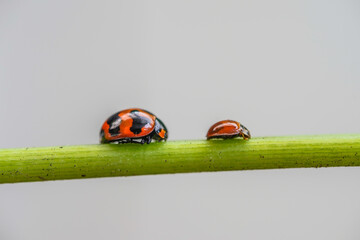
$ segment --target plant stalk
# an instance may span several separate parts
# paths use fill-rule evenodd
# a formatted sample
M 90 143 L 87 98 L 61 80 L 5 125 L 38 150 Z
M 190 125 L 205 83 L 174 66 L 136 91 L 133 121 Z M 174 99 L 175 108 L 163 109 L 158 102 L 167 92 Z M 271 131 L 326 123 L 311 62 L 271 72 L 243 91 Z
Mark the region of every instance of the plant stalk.
M 11 149 L 0 149 L 0 183 L 9 183 L 54 180 L 122 176 L 133 176 L 140 175 L 219 171 L 291 168 L 354 166 L 360 166 L 360 134 L 354 135 L 330 135 L 275 137 L 263 137 L 253 138 L 247 141 L 240 139 L 215 140 L 173 141 L 141 145 L 137 144 L 110 144 L 69 146 Z

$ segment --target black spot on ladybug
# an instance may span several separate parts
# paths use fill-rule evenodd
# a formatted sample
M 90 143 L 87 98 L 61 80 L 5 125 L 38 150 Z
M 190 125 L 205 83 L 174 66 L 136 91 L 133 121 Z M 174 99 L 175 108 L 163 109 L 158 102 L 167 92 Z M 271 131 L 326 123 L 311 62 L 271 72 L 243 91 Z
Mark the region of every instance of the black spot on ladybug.
M 137 112 L 139 111 L 133 111 L 132 114 L 133 116 L 132 117 L 133 121 L 132 126 L 129 130 L 135 134 L 137 134 L 141 133 L 143 127 L 148 124 L 151 124 L 151 119 L 149 119 L 143 116 L 138 115 Z
M 112 136 L 119 134 L 120 128 L 121 119 L 118 115 L 118 113 L 117 113 L 113 115 L 107 120 L 107 122 L 109 126 L 109 132 L 111 135 Z

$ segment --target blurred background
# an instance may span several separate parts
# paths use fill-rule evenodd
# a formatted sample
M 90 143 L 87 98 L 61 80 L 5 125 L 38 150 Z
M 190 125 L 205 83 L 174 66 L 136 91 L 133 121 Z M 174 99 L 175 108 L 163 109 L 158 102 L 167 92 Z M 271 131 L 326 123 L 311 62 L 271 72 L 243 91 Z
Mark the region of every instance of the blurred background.
M 97 144 L 101 123 L 114 112 L 131 107 L 140 107 L 153 112 L 166 123 L 170 133 L 169 140 L 190 139 L 203 139 L 210 125 L 219 120 L 237 119 L 250 129 L 253 136 L 360 133 L 358 105 L 360 101 L 360 2 L 355 0 L 307 1 L 264 0 L 246 1 L 242 0 L 140 1 L 13 1 L 1 0 L 0 8 L 0 148 L 8 148 L 84 144 Z M 360 207 L 360 168 L 334 168 L 330 169 L 296 169 L 185 174 L 80 180 L 0 185 L 0 240 L 37 239 L 241 239 L 360 239 Z

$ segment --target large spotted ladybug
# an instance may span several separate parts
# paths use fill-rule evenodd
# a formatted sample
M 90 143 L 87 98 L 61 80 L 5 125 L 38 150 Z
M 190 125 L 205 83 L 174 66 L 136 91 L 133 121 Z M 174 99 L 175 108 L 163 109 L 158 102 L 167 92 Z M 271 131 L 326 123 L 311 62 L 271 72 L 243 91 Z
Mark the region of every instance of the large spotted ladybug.
M 131 142 L 144 144 L 145 143 L 150 143 L 153 139 L 157 141 L 166 141 L 168 137 L 168 133 L 167 129 L 161 120 L 159 119 L 153 114 L 145 110 L 137 108 L 133 108 L 124 110 L 118 112 L 109 117 L 103 124 L 100 133 L 100 143 L 126 143 Z
M 216 123 L 210 127 L 206 136 L 208 140 L 214 138 L 220 138 L 224 139 L 228 138 L 232 138 L 236 137 L 241 136 L 246 140 L 250 139 L 251 137 L 249 130 L 244 126 L 238 122 L 237 121 L 229 120 L 224 120 Z

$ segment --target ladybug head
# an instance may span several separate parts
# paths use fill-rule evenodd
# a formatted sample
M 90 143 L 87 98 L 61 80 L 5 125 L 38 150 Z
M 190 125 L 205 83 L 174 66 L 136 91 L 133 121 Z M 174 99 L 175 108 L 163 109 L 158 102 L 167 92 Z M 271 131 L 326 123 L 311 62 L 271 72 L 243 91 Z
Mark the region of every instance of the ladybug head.
M 250 132 L 246 127 L 241 124 L 240 125 L 240 135 L 246 140 L 251 138 L 251 136 Z
M 168 137 L 168 132 L 166 127 L 162 121 L 160 119 L 156 118 L 155 123 L 155 134 L 156 134 L 158 139 L 160 140 L 164 140 L 166 141 Z

